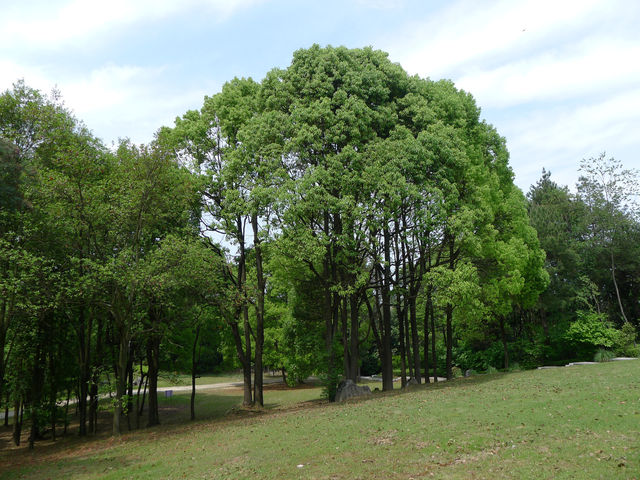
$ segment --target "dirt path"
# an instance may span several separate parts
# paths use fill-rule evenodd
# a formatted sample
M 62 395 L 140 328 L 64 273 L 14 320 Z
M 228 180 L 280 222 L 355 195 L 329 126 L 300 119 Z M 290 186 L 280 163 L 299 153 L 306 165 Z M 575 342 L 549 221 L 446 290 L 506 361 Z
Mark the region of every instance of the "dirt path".
M 200 385 L 196 384 L 196 391 L 200 390 L 215 389 L 234 388 L 239 387 L 243 387 L 243 381 L 237 382 L 225 382 L 221 383 Z M 192 387 L 191 385 L 178 385 L 180 386 L 159 387 L 157 392 L 162 392 L 169 391 L 178 392 L 191 391 Z M 274 384 L 283 383 L 281 378 L 272 378 L 266 377 L 262 380 L 264 384 Z

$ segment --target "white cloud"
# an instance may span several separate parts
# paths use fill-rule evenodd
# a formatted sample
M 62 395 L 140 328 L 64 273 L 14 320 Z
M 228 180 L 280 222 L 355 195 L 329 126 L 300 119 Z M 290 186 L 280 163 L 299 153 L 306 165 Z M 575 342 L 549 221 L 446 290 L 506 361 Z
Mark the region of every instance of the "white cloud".
M 121 137 L 128 137 L 138 144 L 148 142 L 158 128 L 164 125 L 172 125 L 175 117 L 190 109 L 197 109 L 201 107 L 204 96 L 220 90 L 220 85 L 210 83 L 178 94 L 163 83 L 163 76 L 170 73 L 170 67 L 143 68 L 138 66 L 107 64 L 78 77 L 59 79 L 55 85 L 47 77 L 46 73 L 40 69 L 27 67 L 6 61 L 0 61 L 0 87 L 7 88 L 18 79 L 23 78 L 27 85 L 47 93 L 55 88 L 60 91 L 65 106 L 107 143 L 114 141 Z
M 439 78 L 442 74 L 452 78 L 463 72 L 470 65 L 480 65 L 509 57 L 518 56 L 539 48 L 539 44 L 547 44 L 552 36 L 565 36 L 573 31 L 596 23 L 608 8 L 605 2 L 594 0 L 557 1 L 553 0 L 480 2 L 467 0 L 456 2 L 442 12 L 438 12 L 426 22 L 415 23 L 391 48 L 397 53 L 401 64 L 412 73 Z
M 432 14 L 426 21 L 417 20 L 400 35 L 386 43 L 392 59 L 397 60 L 410 72 L 433 78 L 450 78 L 461 88 L 473 94 L 486 117 L 507 139 L 517 183 L 525 189 L 539 178 L 543 165 L 553 171 L 557 181 L 570 185 L 575 183 L 579 161 L 606 150 L 629 167 L 640 167 L 637 151 L 640 146 L 640 69 L 640 37 L 637 32 L 640 19 L 640 3 L 621 0 L 514 1 L 506 0 L 483 2 L 459 0 Z
M 355 0 L 355 3 L 361 6 L 375 9 L 386 10 L 398 8 L 404 6 L 407 0 Z
M 54 49 L 64 45 L 88 39 L 140 21 L 152 21 L 193 9 L 204 9 L 215 12 L 214 21 L 222 22 L 239 10 L 264 0 L 90 0 L 70 0 L 55 9 L 45 3 L 22 9 L 7 9 L 0 21 L 0 44 L 9 49 L 22 48 L 31 46 L 40 49 Z
M 587 40 L 575 48 L 549 51 L 534 57 L 505 64 L 491 70 L 482 70 L 465 75 L 458 79 L 456 83 L 458 87 L 473 93 L 480 105 L 487 107 L 506 107 L 534 101 L 563 100 L 579 97 L 583 95 L 611 91 L 624 86 L 640 84 L 640 62 L 631 60 L 640 58 L 640 43 L 600 38 Z
M 66 105 L 92 129 L 98 132 L 106 143 L 127 136 L 135 142 L 140 143 L 149 141 L 156 129 L 163 125 L 171 125 L 175 117 L 189 109 L 200 108 L 205 94 L 218 90 L 219 86 L 205 85 L 182 94 L 167 90 L 161 78 L 167 73 L 168 67 L 148 68 L 123 65 L 106 65 L 89 73 L 86 77 L 62 83 L 58 86 L 61 92 Z
M 551 169 L 557 182 L 572 186 L 577 177 L 578 166 L 581 159 L 597 156 L 600 152 L 606 150 L 610 155 L 615 156 L 629 168 L 640 168 L 640 159 L 637 154 L 638 138 L 635 132 L 640 131 L 640 88 L 634 88 L 602 101 L 589 103 L 576 108 L 557 106 L 553 108 L 539 109 L 529 113 L 520 111 L 504 121 L 504 125 L 496 125 L 501 133 L 506 136 L 511 154 L 511 163 L 518 174 L 517 183 L 523 188 L 527 188 L 539 178 L 542 167 Z
M 6 60 L 0 59 L 0 89 L 3 91 L 11 87 L 13 83 L 20 79 L 24 79 L 26 84 L 33 88 L 36 88 L 45 91 L 49 91 L 52 86 L 47 77 L 46 73 L 42 68 L 35 66 L 22 65 L 10 60 Z

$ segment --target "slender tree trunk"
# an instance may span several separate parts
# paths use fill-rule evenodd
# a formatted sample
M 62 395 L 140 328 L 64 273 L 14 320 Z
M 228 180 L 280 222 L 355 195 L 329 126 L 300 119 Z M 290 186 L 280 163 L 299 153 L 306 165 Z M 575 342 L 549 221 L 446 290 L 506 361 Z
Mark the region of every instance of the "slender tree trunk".
M 22 426 L 23 414 L 24 408 L 22 400 L 19 398 L 14 401 L 14 420 L 12 437 L 15 445 L 19 447 L 21 440 Z
M 335 327 L 338 315 L 337 304 L 333 299 L 333 295 L 329 288 L 325 287 L 324 291 L 325 303 L 325 309 L 323 313 L 325 322 L 325 346 L 327 357 L 327 391 L 330 403 L 335 400 L 337 386 L 336 379 L 336 363 L 334 347 Z
M 628 320 L 624 310 L 619 290 L 616 278 L 615 271 L 615 265 L 614 258 L 612 250 L 610 253 L 611 263 L 611 270 L 612 278 L 613 282 L 620 311 L 624 321 L 624 323 L 628 323 Z
M 196 374 L 197 360 L 196 356 L 197 346 L 201 326 L 199 323 L 196 330 L 194 342 L 192 348 L 191 382 L 192 384 L 190 406 L 190 418 L 192 421 L 195 420 L 195 407 L 196 385 Z
M 408 320 L 407 313 L 407 302 L 405 298 L 403 304 L 404 302 L 403 310 L 401 318 L 405 326 L 404 330 L 405 338 L 405 354 L 408 373 L 408 379 L 414 378 L 414 367 L 412 358 L 412 351 L 410 339 L 410 326 Z
M 350 365 L 349 339 L 348 320 L 348 313 L 346 304 L 347 300 L 346 298 L 340 298 L 339 302 L 340 314 L 340 322 L 342 335 L 343 357 L 343 374 L 345 378 L 350 378 L 350 374 L 351 370 Z
M 139 381 L 137 386 L 135 415 L 136 417 L 136 429 L 140 429 L 140 419 L 141 415 L 140 400 L 140 392 L 145 381 L 145 389 L 146 387 L 146 380 L 147 376 L 144 374 L 143 367 L 143 361 L 141 358 L 140 363 L 140 374 Z
M 422 382 L 420 354 L 420 345 L 419 334 L 417 324 L 417 313 L 416 298 L 417 292 L 410 295 L 408 299 L 409 305 L 409 322 L 411 329 L 411 337 L 413 361 L 413 378 L 415 378 L 418 383 Z
M 95 367 L 91 375 L 90 400 L 89 405 L 89 432 L 93 434 L 97 433 L 98 423 L 99 391 L 100 376 L 98 367 L 103 358 L 103 344 L 104 340 L 103 336 L 104 332 L 103 325 L 103 317 L 99 315 L 98 320 L 96 334 L 96 340 L 95 357 L 93 363 Z
M 401 370 L 401 388 L 406 387 L 407 381 L 406 357 L 405 342 L 405 323 L 403 317 L 403 310 L 400 304 L 400 294 L 398 293 L 397 313 L 397 317 L 399 329 L 399 339 L 400 343 L 399 346 L 400 350 Z
M 127 404 L 126 415 L 128 431 L 132 431 L 132 426 L 131 419 L 133 411 L 133 360 L 134 352 L 130 352 L 129 359 L 127 370 Z
M 425 383 L 430 383 L 429 374 L 429 308 L 428 310 L 429 304 L 426 298 L 425 300 L 424 317 L 423 321 L 424 339 L 424 353 Z
M 243 390 L 244 394 L 243 401 L 243 406 L 250 406 L 252 403 L 251 378 L 251 366 L 250 359 L 244 351 L 243 340 L 239 328 L 238 323 L 234 321 L 235 322 L 230 322 L 230 324 L 238 358 L 242 366 L 243 374 Z
M 6 358 L 5 355 L 5 350 L 7 339 L 7 334 L 12 313 L 14 300 L 14 295 L 10 295 L 11 299 L 2 298 L 0 304 L 0 399 L 2 398 L 4 391 L 4 384 L 6 369 L 6 363 L 8 360 L 8 353 Z M 5 425 L 8 425 L 8 412 L 5 418 Z
M 452 329 L 453 305 L 449 303 L 445 308 L 446 316 L 446 339 L 445 337 L 446 345 L 446 376 L 448 380 L 453 379 L 452 366 L 452 356 L 453 334 Z M 452 272 L 455 268 L 454 247 L 454 242 L 453 238 L 449 238 L 449 268 Z
M 143 389 L 142 402 L 141 400 L 140 407 L 138 414 L 140 416 L 142 416 L 144 409 L 145 402 L 147 393 L 148 383 L 149 376 L 147 375 L 143 378 L 145 378 L 145 383 Z
M 160 422 L 157 390 L 159 367 L 159 349 L 160 339 L 157 334 L 152 334 L 149 338 L 147 344 L 148 381 L 149 390 L 148 391 L 148 404 L 149 402 L 147 427 L 158 425 Z
M 453 307 L 449 304 L 445 307 L 446 323 L 446 332 L 445 336 L 446 350 L 446 376 L 448 380 L 453 379 L 452 366 L 452 345 L 453 341 L 452 328 L 452 319 Z
M 236 219 L 236 226 L 238 234 L 239 251 L 238 268 L 238 293 L 242 301 L 242 305 L 240 309 L 243 320 L 243 327 L 244 345 L 241 344 L 238 351 L 238 355 L 242 356 L 241 361 L 243 368 L 243 375 L 244 389 L 243 406 L 252 406 L 254 402 L 252 389 L 251 366 L 252 355 L 251 338 L 249 318 L 249 311 L 246 296 L 246 284 L 247 280 L 246 271 L 246 255 L 244 229 L 244 223 L 242 217 L 238 216 Z
M 87 436 L 87 399 L 89 391 L 90 371 L 91 361 L 90 357 L 91 337 L 91 314 L 87 320 L 85 305 L 81 305 L 78 314 L 78 323 L 77 332 L 78 338 L 80 370 L 78 407 L 79 417 L 79 436 Z
M 505 370 L 509 368 L 509 357 L 506 331 L 504 318 L 501 314 L 499 322 L 500 324 L 501 340 L 503 345 L 504 365 Z
M 4 389 L 5 363 L 5 356 L 6 334 L 7 333 L 5 323 L 7 315 L 5 311 L 6 307 L 6 300 L 3 299 L 0 303 L 0 399 L 3 399 Z M 5 426 L 9 425 L 8 424 L 8 405 L 5 411 Z
M 67 388 L 67 396 L 65 406 L 65 412 L 64 423 L 63 436 L 66 436 L 67 432 L 68 424 L 69 424 L 68 415 L 70 399 L 70 393 L 71 395 L 70 389 Z
M 35 442 L 40 436 L 40 421 L 39 410 L 42 404 L 42 394 L 44 378 L 44 355 L 43 355 L 40 347 L 38 345 L 35 356 L 35 362 L 32 381 L 30 406 L 31 412 L 31 427 L 28 439 L 28 448 L 33 450 Z
M 56 372 L 55 367 L 55 358 L 53 350 L 53 346 L 49 352 L 49 368 L 50 382 L 49 386 L 50 404 L 50 417 L 52 433 L 52 439 L 55 443 L 56 439 L 56 427 L 57 405 L 56 401 L 57 397 Z
M 383 231 L 384 255 L 385 264 L 383 270 L 384 272 L 382 280 L 382 318 L 383 322 L 382 341 L 384 354 L 382 359 L 383 363 L 382 369 L 383 387 L 383 391 L 393 390 L 393 370 L 391 340 L 391 308 L 390 293 L 391 271 L 391 254 L 390 250 L 391 244 L 390 233 L 386 227 Z
M 261 240 L 259 236 L 259 227 L 257 214 L 253 213 L 251 221 L 254 237 L 254 249 L 256 264 L 256 278 L 257 282 L 256 299 L 256 321 L 255 346 L 254 400 L 261 408 L 264 404 L 263 395 L 263 356 L 264 334 L 264 306 L 265 284 L 263 269 L 263 262 L 261 244 Z
M 360 298 L 359 294 L 352 294 L 350 297 L 350 320 L 351 318 L 350 327 L 350 370 L 348 378 L 350 378 L 356 383 L 359 379 L 359 314 Z
M 123 402 L 126 391 L 126 378 L 129 354 L 130 335 L 126 330 L 126 326 L 121 325 L 121 331 L 119 337 L 119 346 L 118 355 L 116 363 L 116 395 L 113 416 L 113 423 L 112 434 L 118 437 L 121 433 L 121 422 L 123 411 Z
M 431 331 L 432 353 L 433 375 L 434 379 L 434 383 L 438 382 L 437 367 L 437 363 L 436 338 L 436 330 L 434 310 L 433 304 L 432 293 L 431 288 L 429 291 L 427 300 L 429 305 L 429 309 L 431 324 Z

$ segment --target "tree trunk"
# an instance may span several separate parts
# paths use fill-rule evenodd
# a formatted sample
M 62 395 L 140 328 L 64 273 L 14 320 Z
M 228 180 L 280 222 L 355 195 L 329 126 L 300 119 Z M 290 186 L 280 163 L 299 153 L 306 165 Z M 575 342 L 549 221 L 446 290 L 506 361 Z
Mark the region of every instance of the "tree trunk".
M 192 348 L 191 382 L 192 384 L 190 404 L 190 418 L 192 421 L 195 420 L 195 407 L 196 385 L 196 373 L 197 361 L 196 357 L 197 345 L 201 326 L 199 323 L 196 330 L 194 342 Z
M 264 334 L 264 306 L 265 284 L 263 269 L 263 262 L 257 214 L 254 213 L 251 220 L 254 237 L 254 249 L 256 264 L 256 277 L 257 283 L 255 311 L 256 309 L 255 355 L 254 390 L 254 400 L 261 408 L 264 404 L 263 397 L 263 356 Z
M 350 374 L 351 370 L 350 365 L 350 351 L 348 322 L 347 299 L 343 297 L 339 299 L 340 317 L 340 322 L 342 334 L 343 356 L 343 374 L 345 378 L 350 378 Z
M 400 303 L 401 303 L 401 298 L 399 292 L 397 295 L 397 317 L 399 329 L 399 339 L 400 343 L 399 346 L 400 350 L 401 370 L 401 388 L 405 387 L 407 383 L 406 358 L 405 341 L 405 323 L 403 317 L 404 313 Z
M 446 314 L 446 366 L 446 376 L 448 380 L 453 379 L 452 366 L 452 349 L 453 339 L 452 326 L 453 306 L 450 302 L 445 308 Z M 449 268 L 452 272 L 455 268 L 454 245 L 453 236 L 449 240 Z
M 78 315 L 78 325 L 77 329 L 78 341 L 80 374 L 79 377 L 79 396 L 78 401 L 79 423 L 79 436 L 87 436 L 87 398 L 89 394 L 89 385 L 91 369 L 91 335 L 92 323 L 91 314 L 87 320 L 86 307 L 82 305 L 79 310 Z
M 405 297 L 404 302 L 403 310 L 401 318 L 405 326 L 404 330 L 405 338 L 405 354 L 408 373 L 408 379 L 414 378 L 414 367 L 412 359 L 412 350 L 411 346 L 410 337 L 409 324 L 407 314 L 407 302 Z
M 66 436 L 69 422 L 68 419 L 68 415 L 70 399 L 70 393 L 71 395 L 70 389 L 67 389 L 67 396 L 65 406 L 65 412 L 64 423 L 63 436 Z
M 49 368 L 50 382 L 49 386 L 50 404 L 50 417 L 52 433 L 52 439 L 55 443 L 56 439 L 56 428 L 57 406 L 56 402 L 57 396 L 57 391 L 55 365 L 55 357 L 52 347 L 49 352 Z
M 430 383 L 429 374 L 429 307 L 429 303 L 427 299 L 425 299 L 425 304 L 423 324 L 424 336 L 424 352 L 425 374 L 425 383 Z M 430 296 L 430 289 L 427 295 Z
M 390 290 L 391 274 L 390 233 L 386 227 L 383 231 L 384 255 L 385 264 L 383 269 L 382 288 L 381 292 L 382 302 L 382 315 L 383 325 L 382 338 L 383 352 L 382 364 L 383 391 L 393 390 L 393 370 L 391 340 L 391 313 Z
M 160 339 L 157 334 L 152 334 L 149 338 L 147 344 L 148 381 L 149 390 L 148 391 L 148 404 L 149 402 L 147 427 L 158 425 L 160 423 L 159 416 L 159 411 L 157 390 L 159 367 L 159 351 Z
M 12 437 L 15 445 L 19 447 L 21 440 L 22 424 L 24 407 L 21 399 L 16 399 L 14 405 L 14 420 Z
M 251 378 L 251 369 L 250 358 L 248 358 L 244 350 L 243 341 L 239 329 L 238 322 L 230 322 L 230 324 L 238 358 L 242 366 L 243 374 L 243 389 L 244 393 L 243 402 L 243 406 L 250 406 L 252 403 Z
M 44 378 L 44 356 L 39 346 L 38 345 L 35 356 L 35 362 L 32 381 L 30 406 L 31 412 L 31 427 L 28 439 L 28 448 L 33 450 L 35 441 L 40 437 L 40 418 L 39 411 L 42 405 L 42 394 Z
M 506 371 L 509 367 L 509 356 L 507 342 L 507 338 L 504 317 L 500 315 L 500 321 L 499 319 L 500 325 L 501 339 L 503 346 L 504 364 L 504 368 Z
M 143 367 L 143 361 L 141 358 L 140 363 L 140 374 L 136 396 L 136 406 L 135 410 L 136 420 L 136 429 L 140 429 L 140 419 L 141 415 L 140 400 L 140 392 L 142 388 L 143 382 L 144 380 L 145 384 L 145 390 L 146 388 L 146 380 L 147 376 L 144 374 Z
M 113 414 L 113 423 L 112 434 L 118 437 L 121 433 L 121 421 L 123 410 L 123 401 L 126 390 L 126 378 L 128 362 L 129 352 L 130 335 L 125 331 L 121 331 L 119 337 L 119 349 L 116 364 L 116 395 Z M 126 326 L 121 326 L 121 330 L 125 330 Z
M 97 433 L 98 418 L 99 396 L 98 397 L 100 377 L 98 368 L 94 368 L 91 377 L 90 397 L 89 408 L 89 432 L 93 434 Z M 99 315 L 96 333 L 96 346 L 93 364 L 97 367 L 103 359 L 103 321 L 102 316 Z
M 434 379 L 434 383 L 438 382 L 437 367 L 437 362 L 436 339 L 436 330 L 434 310 L 433 304 L 432 293 L 430 289 L 429 291 L 427 301 L 428 301 L 431 324 L 431 331 L 432 353 L 433 375 Z
M 611 263 L 611 270 L 612 278 L 616 293 L 616 295 L 620 311 L 624 321 L 624 323 L 629 323 L 623 307 L 618 286 L 615 273 L 615 265 L 614 258 L 612 250 L 610 253 Z
M 356 383 L 359 379 L 359 318 L 360 294 L 352 294 L 350 297 L 350 320 L 351 318 L 350 327 L 350 369 L 348 378 L 352 379 Z
M 144 409 L 148 385 L 148 375 L 146 375 L 145 378 L 145 383 L 143 389 L 142 402 L 141 400 L 140 407 L 138 413 L 139 416 L 142 416 Z
M 127 370 L 127 405 L 126 414 L 128 431 L 132 430 L 131 418 L 133 410 L 133 360 L 134 352 L 130 352 L 128 365 Z
M 252 406 L 254 401 L 252 394 L 251 361 L 252 360 L 251 339 L 248 306 L 246 296 L 246 284 L 247 280 L 246 271 L 246 255 L 243 218 L 239 215 L 236 219 L 237 236 L 239 247 L 237 286 L 239 296 L 242 300 L 242 304 L 240 310 L 243 320 L 243 327 L 244 345 L 236 343 L 236 347 L 243 367 L 243 375 L 244 389 L 243 406 Z
M 332 300 L 333 296 L 329 288 L 325 286 L 324 293 L 325 308 L 323 313 L 325 324 L 325 346 L 327 358 L 327 388 L 328 398 L 330 402 L 335 401 L 336 389 L 337 389 L 336 376 L 335 354 L 333 346 L 335 333 L 335 325 L 337 314 L 337 304 Z
M 417 325 L 417 319 L 416 294 L 410 295 L 408 299 L 409 305 L 409 325 L 411 328 L 411 337 L 413 361 L 413 378 L 415 378 L 418 383 L 421 383 L 420 346 L 419 335 Z
M 449 381 L 453 378 L 452 367 L 452 342 L 453 338 L 452 331 L 452 319 L 453 307 L 449 304 L 445 307 L 446 317 L 446 333 L 445 337 L 446 349 L 446 377 Z

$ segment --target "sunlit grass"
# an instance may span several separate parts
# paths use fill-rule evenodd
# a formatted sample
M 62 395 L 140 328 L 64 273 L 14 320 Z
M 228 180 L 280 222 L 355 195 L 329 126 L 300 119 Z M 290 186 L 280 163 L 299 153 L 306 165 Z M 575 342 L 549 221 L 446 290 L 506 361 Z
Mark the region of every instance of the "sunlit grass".
M 198 393 L 199 420 L 192 424 L 177 416 L 160 427 L 124 435 L 121 439 L 93 441 L 90 449 L 74 448 L 51 455 L 28 455 L 24 450 L 1 454 L 0 466 L 11 459 L 5 478 L 105 478 L 246 478 L 259 479 L 306 478 L 328 479 L 471 478 L 640 478 L 640 360 L 552 369 L 476 376 L 413 390 L 407 393 L 375 394 L 369 400 L 333 406 L 319 400 L 319 387 L 265 392 L 266 410 L 238 408 L 242 393 L 240 389 Z M 173 402 L 178 415 L 188 415 L 188 395 L 180 394 L 161 402 Z

